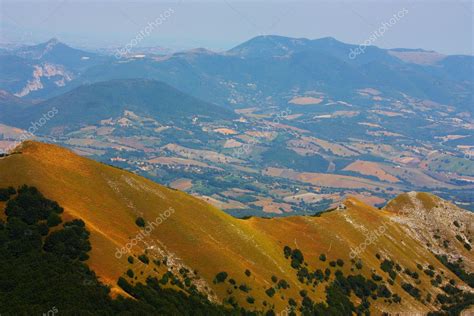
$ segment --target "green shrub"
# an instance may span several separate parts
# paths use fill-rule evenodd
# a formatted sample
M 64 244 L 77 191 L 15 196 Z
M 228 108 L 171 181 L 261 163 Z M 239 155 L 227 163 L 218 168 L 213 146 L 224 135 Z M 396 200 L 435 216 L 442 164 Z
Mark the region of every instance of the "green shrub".
M 390 272 L 389 270 L 389 275 L 392 280 L 395 280 L 397 275 L 397 273 L 395 271 L 391 270 Z
M 273 297 L 274 296 L 276 292 L 274 288 L 270 288 L 265 291 L 265 292 L 269 297 Z
M 388 273 L 389 271 L 393 269 L 394 263 L 391 261 L 386 259 L 381 263 L 380 267 L 383 271 Z
M 287 281 L 283 279 L 280 279 L 278 282 L 277 287 L 280 289 L 286 289 L 290 287 Z
M 0 201 L 2 201 L 4 202 L 9 200 L 12 195 L 16 194 L 16 190 L 12 187 L 7 187 L 9 188 L 0 188 Z
M 59 206 L 57 202 L 46 199 L 35 187 L 23 186 L 18 190 L 18 195 L 14 198 L 8 201 L 5 210 L 5 214 L 10 217 L 15 217 L 19 218 L 24 222 L 30 225 L 36 224 L 39 220 L 47 220 L 51 213 L 61 214 L 63 212 L 63 208 Z
M 245 284 L 241 284 L 239 287 L 239 291 L 240 290 L 247 293 L 252 289 Z
M 321 269 L 317 269 L 314 273 L 314 276 L 316 280 L 321 281 L 324 279 L 324 275 L 322 270 Z
M 135 222 L 137 226 L 141 227 L 145 227 L 146 224 L 144 219 L 142 217 L 138 217 Z
M 299 249 L 294 249 L 291 254 L 291 260 L 292 258 L 291 266 L 294 268 L 298 268 L 304 261 L 304 257 L 302 253 Z
M 395 303 L 400 303 L 402 301 L 401 297 L 397 294 L 396 293 L 392 295 L 392 301 Z
M 384 285 L 380 285 L 377 290 L 377 296 L 379 297 L 383 297 L 387 298 L 391 297 L 392 294 L 388 288 Z
M 64 229 L 52 232 L 45 240 L 44 247 L 43 247 L 45 251 L 58 255 L 67 257 L 72 260 L 79 260 L 83 261 L 88 259 L 87 253 L 92 249 L 89 240 L 89 233 L 85 228 L 85 223 L 81 220 L 72 220 L 74 221 L 64 223 Z
M 220 273 L 216 274 L 214 281 L 214 283 L 221 283 L 226 281 L 224 280 L 226 280 L 228 276 L 227 272 L 218 272 Z
M 418 300 L 420 299 L 420 290 L 415 287 L 412 285 L 408 283 L 402 283 L 401 287 L 409 294 L 413 297 Z
M 47 236 L 49 232 L 49 226 L 45 223 L 39 223 L 38 225 L 37 223 L 38 232 L 39 232 L 41 236 Z M 62 221 L 61 218 L 60 220 Z
M 382 277 L 374 273 L 372 274 L 372 278 L 374 281 L 378 281 L 377 282 L 382 280 Z
M 61 217 L 56 213 L 50 213 L 50 214 L 47 219 L 47 226 L 50 227 L 54 227 L 58 225 L 62 222 Z
M 138 257 L 138 258 L 141 262 L 145 264 L 149 264 L 149 259 L 146 254 L 143 254 Z

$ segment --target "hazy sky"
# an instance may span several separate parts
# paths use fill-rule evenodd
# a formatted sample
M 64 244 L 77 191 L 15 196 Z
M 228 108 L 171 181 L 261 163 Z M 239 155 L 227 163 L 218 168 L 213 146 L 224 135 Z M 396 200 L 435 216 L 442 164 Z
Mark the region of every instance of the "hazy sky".
M 162 46 L 176 48 L 204 47 L 216 50 L 228 49 L 257 35 L 274 34 L 295 37 L 317 38 L 331 36 L 345 42 L 358 44 L 364 41 L 384 23 L 388 23 L 393 15 L 405 9 L 406 14 L 387 29 L 373 44 L 385 48 L 403 47 L 428 49 L 451 54 L 473 54 L 473 20 L 474 10 L 472 1 L 382 1 L 272 1 L 268 0 L 250 1 L 221 0 L 209 1 L 183 0 L 179 1 L 137 1 L 111 0 L 93 1 L 89 0 L 13 1 L 0 0 L 0 42 L 36 43 L 55 37 L 73 46 L 88 47 L 124 46 L 150 23 L 170 9 L 159 25 L 139 42 L 139 46 Z

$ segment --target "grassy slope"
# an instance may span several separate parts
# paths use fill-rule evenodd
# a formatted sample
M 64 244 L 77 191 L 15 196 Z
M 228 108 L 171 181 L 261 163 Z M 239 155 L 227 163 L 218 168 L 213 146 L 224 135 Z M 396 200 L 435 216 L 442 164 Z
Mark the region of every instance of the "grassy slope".
M 410 234 L 424 244 L 429 244 L 432 252 L 443 255 L 447 255 L 451 261 L 455 261 L 459 258 L 463 259 L 466 269 L 470 272 L 474 272 L 474 255 L 464 247 L 464 243 L 457 240 L 456 236 L 461 237 L 464 241 L 472 246 L 472 240 L 474 236 L 474 213 L 465 211 L 457 206 L 429 193 L 421 192 L 411 192 L 402 194 L 389 202 L 384 209 L 390 212 L 392 217 L 397 221 L 403 223 Z M 442 241 L 449 241 L 449 246 L 445 247 Z
M 399 264 L 416 272 L 416 263 L 432 264 L 450 278 L 458 279 L 441 266 L 431 253 L 409 236 L 395 223 L 390 221 L 388 211 L 379 211 L 351 198 L 347 202 L 347 210 L 330 212 L 318 217 L 292 217 L 281 219 L 269 219 L 253 218 L 246 220 L 236 219 L 198 199 L 181 192 L 169 189 L 132 174 L 76 155 L 60 147 L 33 142 L 28 142 L 18 149 L 22 154 L 15 154 L 0 160 L 0 187 L 28 184 L 36 186 L 49 198 L 55 200 L 65 208 L 65 217 L 82 218 L 91 232 L 92 252 L 88 264 L 101 278 L 103 282 L 115 286 L 116 281 L 130 266 L 125 256 L 117 260 L 114 255 L 116 248 L 122 247 L 140 231 L 134 220 L 140 215 L 148 221 L 153 221 L 170 206 L 176 211 L 152 232 L 146 242 L 159 246 L 178 267 L 182 264 L 195 269 L 219 300 L 227 296 L 226 291 L 230 288 L 229 284 L 212 284 L 216 272 L 225 271 L 240 284 L 245 283 L 253 289 L 249 294 L 237 290 L 233 294 L 242 305 L 249 306 L 245 301 L 248 294 L 256 298 L 256 307 L 261 307 L 263 300 L 271 301 L 275 306 L 275 311 L 283 311 L 289 297 L 300 299 L 298 291 L 306 287 L 298 282 L 294 271 L 284 257 L 282 249 L 285 245 L 302 250 L 311 268 L 326 268 L 329 260 L 342 259 L 346 262 L 343 268 L 347 274 L 350 270 L 349 248 L 358 246 L 365 238 L 363 226 L 371 232 L 387 222 L 387 233 L 382 236 L 361 255 L 364 266 L 361 272 L 369 278 L 372 268 L 380 275 L 387 277 L 379 268 L 380 261 L 375 258 L 375 253 L 390 257 Z M 290 282 L 291 288 L 269 299 L 263 291 L 271 284 L 272 274 Z M 396 284 L 394 288 L 388 287 L 403 297 L 402 305 L 391 304 L 394 309 L 427 310 L 425 306 L 412 299 Z M 438 293 L 430 285 L 426 275 L 420 273 L 421 282 L 420 289 L 429 288 L 433 294 Z M 307 288 L 313 298 L 324 298 L 323 286 L 319 285 L 314 293 Z M 145 246 L 141 243 L 131 249 L 135 255 L 143 254 Z M 320 253 L 328 255 L 328 261 L 322 263 L 317 259 Z M 135 263 L 134 270 L 138 272 L 144 269 Z M 250 277 L 245 276 L 245 268 L 253 272 Z M 399 273 L 397 281 L 408 276 Z M 153 257 L 153 250 L 149 251 L 149 256 Z M 154 272 L 149 268 L 145 274 Z M 388 312 L 392 307 L 384 307 Z

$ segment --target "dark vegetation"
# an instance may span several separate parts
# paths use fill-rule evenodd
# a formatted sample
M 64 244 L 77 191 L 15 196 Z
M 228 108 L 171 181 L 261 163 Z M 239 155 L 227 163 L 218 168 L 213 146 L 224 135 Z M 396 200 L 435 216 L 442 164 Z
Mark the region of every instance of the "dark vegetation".
M 474 273 L 469 273 L 464 270 L 460 264 L 461 263 L 454 262 L 450 262 L 445 255 L 439 256 L 441 255 L 437 255 L 436 258 L 445 266 L 462 280 L 468 284 L 471 288 L 474 288 Z
M 441 306 L 441 311 L 428 313 L 429 316 L 448 315 L 460 315 L 463 310 L 470 306 L 474 305 L 474 293 L 465 292 L 455 287 L 451 284 L 446 285 L 441 287 L 444 293 L 444 294 L 441 293 L 436 296 L 436 300 Z
M 142 217 L 138 217 L 135 222 L 137 226 L 141 227 L 145 227 L 146 224 L 144 219 Z
M 0 220 L 0 303 L 2 315 L 41 315 L 47 313 L 54 307 L 60 314 L 71 315 L 214 315 L 248 314 L 244 310 L 237 308 L 231 310 L 211 303 L 197 292 L 189 293 L 163 288 L 156 279 L 148 279 L 145 284 L 130 285 L 125 279 L 120 278 L 117 284 L 136 299 L 127 299 L 119 296 L 116 300 L 109 297 L 110 289 L 99 282 L 95 274 L 83 261 L 87 259 L 90 249 L 89 234 L 83 221 L 77 219 L 56 227 L 51 232 L 48 224 L 51 214 L 59 216 L 63 210 L 57 203 L 46 198 L 34 187 L 23 186 L 18 189 L 18 194 L 11 189 L 0 189 L 1 194 L 7 193 L 9 199 L 6 205 L 5 212 L 7 216 L 6 222 Z M 129 269 L 126 274 L 131 278 L 135 274 Z
M 12 195 L 16 194 L 16 190 L 12 187 L 8 187 L 10 188 L 0 188 L 0 201 L 8 201 Z
M 214 283 L 220 283 L 224 282 L 227 278 L 228 276 L 227 272 L 220 272 L 215 276 Z
M 396 294 L 392 294 L 390 290 L 384 284 L 373 282 L 383 280 L 380 276 L 373 275 L 374 280 L 366 279 L 363 275 L 359 274 L 346 276 L 339 270 L 334 271 L 334 280 L 330 280 L 331 272 L 330 268 L 326 268 L 324 272 L 320 269 L 316 269 L 313 273 L 308 268 L 308 264 L 305 262 L 303 253 L 298 249 L 292 249 L 286 245 L 283 250 L 285 258 L 291 259 L 290 266 L 295 269 L 300 282 L 314 288 L 321 284 L 325 284 L 326 303 L 314 303 L 307 294 L 306 290 L 300 292 L 302 298 L 301 305 L 299 309 L 303 315 L 347 315 L 368 313 L 371 305 L 371 301 L 381 298 L 390 303 L 401 303 L 401 298 Z M 329 261 L 329 266 L 336 269 L 344 265 L 344 261 L 340 259 Z M 357 296 L 361 302 L 359 305 L 355 306 L 350 299 L 351 295 Z M 394 266 L 388 262 L 384 264 L 385 270 L 390 270 Z M 323 262 L 327 260 L 326 255 L 321 254 L 318 259 Z M 363 264 L 359 259 L 357 262 L 361 269 Z
M 213 304 L 193 286 L 184 269 L 179 273 L 185 277 L 185 285 L 169 271 L 160 279 L 148 277 L 145 283 L 130 284 L 126 278 L 134 279 L 134 270 L 128 269 L 118 281 L 118 285 L 135 299 L 122 298 L 111 299 L 109 295 L 110 289 L 99 282 L 94 272 L 84 263 L 91 249 L 88 231 L 84 222 L 77 219 L 63 223 L 61 217 L 63 210 L 57 203 L 46 198 L 34 187 L 23 186 L 16 190 L 12 188 L 0 189 L 0 195 L 7 201 L 5 209 L 6 221 L 0 221 L 0 303 L 2 315 L 45 314 L 54 307 L 62 314 L 90 314 L 113 315 L 117 314 L 164 315 L 253 315 L 238 306 L 234 297 L 229 297 L 226 301 L 231 308 Z M 301 250 L 285 246 L 283 252 L 301 283 L 314 288 L 322 284 L 327 300 L 323 303 L 314 303 L 306 290 L 300 291 L 300 301 L 288 297 L 288 306 L 304 315 L 333 315 L 368 314 L 373 301 L 381 299 L 390 304 L 401 304 L 401 299 L 399 295 L 390 291 L 382 277 L 374 273 L 369 280 L 360 274 L 345 275 L 338 269 L 344 265 L 342 258 L 329 261 L 323 253 L 314 260 L 327 265 L 325 269 L 311 270 Z M 464 309 L 474 303 L 474 295 L 456 288 L 454 279 L 443 285 L 443 279 L 430 264 L 426 269 L 418 263 L 417 269 L 430 277 L 443 292 L 434 298 L 426 294 L 426 301 L 434 301 L 441 311 L 429 315 L 458 315 Z M 381 269 L 391 277 L 386 281 L 392 285 L 398 272 L 402 271 L 419 284 L 419 272 L 404 269 L 392 260 L 378 257 L 381 261 Z M 449 262 L 445 256 L 438 256 L 442 263 L 472 287 L 474 274 L 465 272 L 460 263 Z M 276 297 L 290 287 L 287 281 L 274 275 L 271 279 L 275 286 L 265 289 L 267 297 Z M 215 278 L 215 284 L 227 281 L 243 293 L 249 293 L 252 289 L 244 283 L 239 284 L 233 279 L 229 279 L 227 272 L 219 272 Z M 402 289 L 418 300 L 423 301 L 421 291 L 409 282 L 401 282 Z M 141 262 L 149 264 L 149 258 L 144 254 L 137 257 Z M 255 300 L 253 296 L 245 294 L 247 303 L 254 304 Z M 179 286 L 180 291 L 162 287 L 168 284 Z M 357 307 L 350 299 L 354 294 L 359 299 Z M 250 270 L 245 270 L 246 278 L 251 276 Z M 135 258 L 129 257 L 128 262 L 133 263 Z M 266 315 L 275 315 L 271 309 Z

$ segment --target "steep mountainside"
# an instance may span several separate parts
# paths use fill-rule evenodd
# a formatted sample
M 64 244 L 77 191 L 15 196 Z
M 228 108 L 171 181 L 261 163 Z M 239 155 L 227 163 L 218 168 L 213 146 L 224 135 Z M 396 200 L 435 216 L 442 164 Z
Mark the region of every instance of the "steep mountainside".
M 114 293 L 124 293 L 117 285 L 118 277 L 125 277 L 133 284 L 141 282 L 148 276 L 163 276 L 168 270 L 179 276 L 184 267 L 193 273 L 192 283 L 213 301 L 230 303 L 237 302 L 248 309 L 283 311 L 294 302 L 299 308 L 312 302 L 331 301 L 334 293 L 326 288 L 337 274 L 340 287 L 354 290 L 351 300 L 357 306 L 366 301 L 374 313 L 389 312 L 426 312 L 440 309 L 441 305 L 435 298 L 443 292 L 442 287 L 451 282 L 471 291 L 461 279 L 445 267 L 416 236 L 409 235 L 391 213 L 398 208 L 393 202 L 389 211 L 370 207 L 353 198 L 348 199 L 339 209 L 316 216 L 293 217 L 268 219 L 262 218 L 236 219 L 194 197 L 162 186 L 128 172 L 81 157 L 59 147 L 35 142 L 26 142 L 12 154 L 0 159 L 0 187 L 17 187 L 24 184 L 35 186 L 48 198 L 57 201 L 64 209 L 65 219 L 81 218 L 91 232 L 92 251 L 87 262 L 104 283 L 111 285 Z M 341 270 L 344 275 L 359 274 L 376 284 L 372 297 L 364 293 L 360 277 L 348 277 L 348 284 L 336 270 Z M 471 245 L 472 231 L 462 229 L 466 244 Z M 126 277 L 126 269 L 132 269 L 137 278 Z M 465 258 L 473 255 L 471 251 L 459 253 Z M 449 213 L 453 205 L 443 202 Z M 413 203 L 424 203 L 418 195 Z M 148 224 L 142 229 L 136 225 Z M 126 259 L 130 254 L 135 260 Z
M 235 106 L 264 105 L 284 105 L 290 96 L 297 92 L 320 92 L 329 94 L 334 97 L 347 97 L 358 89 L 371 87 L 388 94 L 397 95 L 401 93 L 414 97 L 427 99 L 442 103 L 452 103 L 460 109 L 472 112 L 469 103 L 472 96 L 473 78 L 467 70 L 474 68 L 474 56 L 442 56 L 432 63 L 418 64 L 391 51 L 372 46 L 364 48 L 364 52 L 355 56 L 350 54 L 360 46 L 340 42 L 332 38 L 324 38 L 315 40 L 291 38 L 279 36 L 258 36 L 224 53 L 212 53 L 204 51 L 190 51 L 164 56 L 147 56 L 139 59 L 133 58 L 105 63 L 88 69 L 77 81 L 82 82 L 93 82 L 121 78 L 134 78 L 139 74 L 143 77 L 164 81 L 186 92 L 206 100 Z
M 474 232 L 474 213 L 466 211 L 436 196 L 426 193 L 409 192 L 401 195 L 389 202 L 384 209 L 395 214 L 394 220 L 400 223 L 414 239 L 417 239 L 421 244 L 425 244 L 431 251 L 437 255 L 446 255 L 450 261 L 455 262 L 461 258 L 469 271 L 474 271 L 474 257 L 471 253 L 472 243 L 473 243 L 472 236 Z
M 102 56 L 95 54 L 72 48 L 60 42 L 56 39 L 52 39 L 47 42 L 31 46 L 24 46 L 17 49 L 0 52 L 0 88 L 5 90 L 20 97 L 35 98 L 39 98 L 47 95 L 51 95 L 68 88 L 67 86 L 86 69 L 105 62 L 109 57 Z
M 146 117 L 159 118 L 163 120 L 182 119 L 187 117 L 200 116 L 212 117 L 216 119 L 223 118 L 234 118 L 234 114 L 230 111 L 215 105 L 204 102 L 183 93 L 164 83 L 152 80 L 140 79 L 129 79 L 127 80 L 115 80 L 82 86 L 67 93 L 14 113 L 0 117 L 5 123 L 21 127 L 26 127 L 47 113 L 54 110 L 54 120 L 50 117 L 51 121 L 43 129 L 43 133 L 54 128 L 71 129 L 96 123 L 114 117 L 120 116 L 127 110 Z
M 269 105 L 283 105 L 295 93 L 316 91 L 330 94 L 334 97 L 350 96 L 355 90 L 370 87 L 388 94 L 397 95 L 401 93 L 414 97 L 426 99 L 442 103 L 452 103 L 461 110 L 472 112 L 469 101 L 472 100 L 474 56 L 447 56 L 428 51 L 400 49 L 387 50 L 373 46 L 365 47 L 341 42 L 329 37 L 314 40 L 279 36 L 257 36 L 226 52 L 216 53 L 203 50 L 193 50 L 166 55 L 147 53 L 140 57 L 125 56 L 119 60 L 71 48 L 55 39 L 38 45 L 25 47 L 1 54 L 0 61 L 4 68 L 0 74 L 0 88 L 19 95 L 29 97 L 52 97 L 86 83 L 127 78 L 145 78 L 163 81 L 185 92 L 208 101 L 232 106 Z

